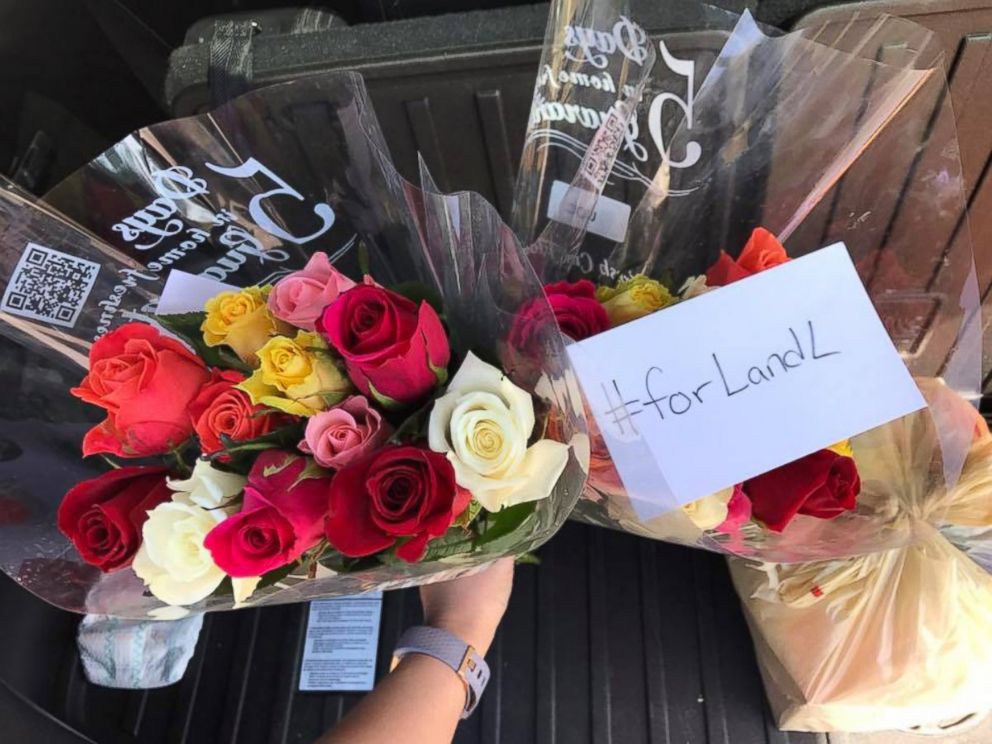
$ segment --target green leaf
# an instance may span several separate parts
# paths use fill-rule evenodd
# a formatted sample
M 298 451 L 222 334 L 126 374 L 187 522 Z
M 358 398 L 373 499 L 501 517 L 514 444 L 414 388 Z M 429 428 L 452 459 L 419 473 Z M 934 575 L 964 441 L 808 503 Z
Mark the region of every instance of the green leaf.
M 283 580 L 296 568 L 297 563 L 291 563 L 287 565 L 273 570 L 263 575 L 256 589 L 256 591 L 273 585 Z
M 368 556 L 357 558 L 345 556 L 337 551 L 329 550 L 320 560 L 320 564 L 338 573 L 349 573 L 378 567 L 381 564 L 377 556 Z
M 434 400 L 433 398 L 414 411 L 395 427 L 392 435 L 389 440 L 390 443 L 401 444 L 408 443 L 416 440 L 420 438 L 433 406 Z
M 428 542 L 426 552 L 421 562 L 433 561 L 450 556 L 465 553 L 470 553 L 474 547 L 473 535 L 460 527 L 453 527 L 443 535 Z
M 488 513 L 484 520 L 480 520 L 480 535 L 474 544 L 478 547 L 485 547 L 496 552 L 511 548 L 519 539 L 519 535 L 524 529 L 535 513 L 537 502 L 528 502 L 507 507 L 498 512 Z
M 161 325 L 179 336 L 189 344 L 201 359 L 209 366 L 224 369 L 233 369 L 249 375 L 252 370 L 250 366 L 246 364 L 227 346 L 208 346 L 204 341 L 201 326 L 206 316 L 206 312 L 192 312 L 190 313 L 157 315 L 156 319 Z
M 206 317 L 206 313 L 201 311 L 176 314 L 157 315 L 156 319 L 160 324 L 176 334 L 191 342 L 197 338 L 202 338 L 202 334 L 201 327 Z
M 302 426 L 298 424 L 282 427 L 260 437 L 250 440 L 233 440 L 225 434 L 220 434 L 220 439 L 225 449 L 207 456 L 209 460 L 216 461 L 225 456 L 229 458 L 221 464 L 235 472 L 247 473 L 255 461 L 257 452 L 273 449 L 293 450 L 302 437 Z
M 370 254 L 368 246 L 364 241 L 360 240 L 358 244 L 357 258 L 359 269 L 363 275 L 371 275 L 370 262 Z
M 402 283 L 391 287 L 393 291 L 409 299 L 418 305 L 422 302 L 426 302 L 440 315 L 443 311 L 443 303 L 441 295 L 435 288 L 420 282 L 411 281 Z
M 473 498 L 466 509 L 457 518 L 454 523 L 455 526 L 466 528 L 472 523 L 482 510 L 482 505 Z
M 309 479 L 328 478 L 328 471 L 322 468 L 311 458 L 307 458 L 303 469 L 290 487 L 290 489 L 294 488 L 303 481 Z
M 515 563 L 518 565 L 541 565 L 541 558 L 536 553 L 530 552 L 525 552 L 515 558 Z

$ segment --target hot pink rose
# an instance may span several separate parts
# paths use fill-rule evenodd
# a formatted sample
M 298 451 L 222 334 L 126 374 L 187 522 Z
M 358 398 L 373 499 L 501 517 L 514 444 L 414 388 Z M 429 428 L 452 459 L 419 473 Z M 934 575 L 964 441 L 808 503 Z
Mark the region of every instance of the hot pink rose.
M 351 396 L 338 407 L 316 414 L 308 419 L 303 441 L 298 445 L 301 451 L 313 455 L 316 462 L 325 468 L 340 469 L 355 459 L 383 444 L 388 438 L 392 431 L 379 412 L 370 407 L 368 400 L 362 396 Z
M 321 540 L 329 495 L 330 477 L 307 473 L 308 459 L 274 449 L 260 454 L 249 473 L 241 511 L 229 517 L 210 531 L 204 541 L 218 567 L 232 577 L 243 578 L 259 576 L 293 562 Z
M 268 299 L 268 307 L 273 316 L 296 327 L 311 331 L 315 330 L 315 323 L 325 307 L 332 303 L 341 293 L 357 285 L 356 283 L 335 269 L 324 252 L 318 252 L 313 255 L 303 269 L 292 273 L 277 282 L 272 289 Z
M 317 323 L 317 329 L 344 360 L 350 379 L 362 393 L 384 404 L 408 405 L 423 400 L 442 382 L 450 359 L 450 347 L 445 329 L 436 311 L 426 302 L 417 303 L 397 293 L 380 287 L 363 284 L 345 292 L 333 303 L 326 308 Z
M 750 500 L 745 493 L 742 485 L 738 484 L 734 488 L 732 495 L 727 505 L 727 518 L 716 528 L 717 532 L 728 534 L 735 533 L 752 518 L 752 509 Z

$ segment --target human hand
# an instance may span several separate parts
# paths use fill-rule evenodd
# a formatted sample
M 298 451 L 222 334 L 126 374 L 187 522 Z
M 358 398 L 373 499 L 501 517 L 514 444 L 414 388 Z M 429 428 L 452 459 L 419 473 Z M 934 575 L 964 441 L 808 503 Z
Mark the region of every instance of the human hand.
M 513 558 L 502 558 L 483 571 L 449 581 L 425 585 L 420 588 L 425 624 L 448 631 L 474 647 L 480 655 L 485 655 L 491 644 L 497 628 L 506 610 L 512 587 L 514 564 Z

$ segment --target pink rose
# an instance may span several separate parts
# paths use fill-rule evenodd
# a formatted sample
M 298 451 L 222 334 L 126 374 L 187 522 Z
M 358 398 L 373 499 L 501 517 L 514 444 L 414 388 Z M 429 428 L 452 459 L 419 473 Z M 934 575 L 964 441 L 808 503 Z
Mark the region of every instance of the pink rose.
M 301 451 L 312 455 L 317 463 L 326 468 L 339 469 L 364 454 L 370 452 L 385 442 L 392 431 L 379 412 L 369 406 L 368 400 L 362 396 L 351 396 L 339 406 L 308 418 L 303 441 L 298 446 Z
M 752 513 L 751 502 L 745 493 L 741 484 L 737 484 L 727 505 L 727 516 L 723 523 L 716 528 L 717 533 L 734 534 L 751 519 Z
M 325 253 L 317 252 L 310 259 L 303 269 L 289 274 L 275 284 L 268 298 L 268 307 L 273 316 L 296 327 L 311 331 L 315 330 L 315 323 L 325 307 L 332 303 L 341 293 L 357 285 L 333 267 Z
M 259 576 L 298 560 L 302 554 L 317 544 L 322 537 L 331 478 L 317 471 L 311 473 L 307 458 L 275 450 L 268 450 L 261 453 L 249 473 L 241 511 L 227 518 L 207 534 L 204 544 L 219 568 L 232 577 L 241 578 Z

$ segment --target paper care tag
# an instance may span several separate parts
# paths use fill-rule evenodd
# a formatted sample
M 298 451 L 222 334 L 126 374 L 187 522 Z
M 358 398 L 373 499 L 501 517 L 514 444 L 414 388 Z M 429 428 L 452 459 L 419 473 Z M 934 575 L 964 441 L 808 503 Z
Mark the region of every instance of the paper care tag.
M 568 351 L 598 426 L 639 517 L 648 519 L 925 407 L 925 401 L 891 341 L 866 292 L 844 245 L 836 244 L 573 345 Z
M 209 278 L 178 270 L 172 270 L 168 275 L 165 286 L 156 306 L 156 314 L 160 315 L 179 314 L 191 312 L 202 312 L 207 301 L 222 291 L 237 291 L 237 287 Z
M 376 660 L 382 609 L 382 592 L 375 592 L 356 596 L 314 601 L 310 603 L 309 617 L 299 684 L 299 691 L 368 691 L 374 687 Z

